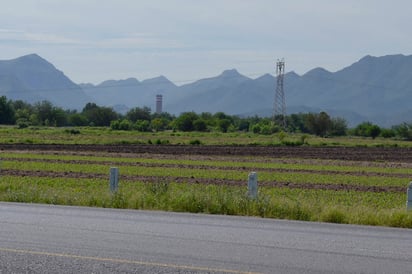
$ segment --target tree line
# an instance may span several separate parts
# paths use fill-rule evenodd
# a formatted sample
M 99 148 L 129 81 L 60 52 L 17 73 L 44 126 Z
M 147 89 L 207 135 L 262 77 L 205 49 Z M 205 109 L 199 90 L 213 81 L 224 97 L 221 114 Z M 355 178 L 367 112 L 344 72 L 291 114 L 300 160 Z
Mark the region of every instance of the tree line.
M 87 103 L 81 111 L 63 109 L 53 105 L 49 100 L 30 104 L 20 100 L 12 101 L 3 96 L 0 99 L 0 124 L 11 125 L 16 125 L 20 128 L 31 126 L 51 126 L 55 127 L 74 126 L 94 126 L 109 127 L 114 130 L 134 130 L 144 132 L 148 132 L 170 130 L 207 132 L 211 131 L 230 132 L 240 131 L 268 135 L 282 131 L 311 134 L 323 137 L 352 135 L 375 138 L 379 136 L 387 138 L 396 137 L 412 141 L 412 124 L 405 123 L 386 129 L 369 122 L 364 122 L 349 130 L 346 119 L 330 117 L 326 112 L 314 113 L 302 113 L 287 115 L 286 120 L 287 128 L 283 130 L 276 121 L 279 117 L 275 117 L 275 122 L 270 118 L 254 116 L 250 117 L 241 117 L 234 115 L 229 115 L 222 112 L 212 113 L 204 112 L 199 114 L 194 112 L 185 112 L 177 116 L 165 112 L 160 114 L 154 113 L 147 107 L 137 107 L 130 109 L 125 115 L 115 112 L 112 107 L 99 106 L 94 103 Z

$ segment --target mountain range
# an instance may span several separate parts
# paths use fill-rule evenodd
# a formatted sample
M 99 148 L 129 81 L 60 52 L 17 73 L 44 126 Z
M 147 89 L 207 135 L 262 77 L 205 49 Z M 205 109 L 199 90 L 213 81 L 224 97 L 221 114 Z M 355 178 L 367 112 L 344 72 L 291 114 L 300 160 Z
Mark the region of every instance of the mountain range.
M 56 105 L 69 109 L 75 109 L 80 107 L 93 100 L 84 92 L 82 88 L 73 82 L 60 71 L 58 70 L 50 63 L 36 54 L 31 54 L 11 60 L 0 61 L 0 95 L 5 95 L 8 99 L 15 100 L 21 100 L 32 103 L 44 100 L 48 100 Z
M 203 79 L 185 85 L 177 86 L 164 76 L 140 81 L 135 78 L 105 81 L 97 85 L 89 84 L 76 84 L 46 60 L 35 54 L 31 54 L 11 60 L 0 61 L 0 95 L 4 95 L 13 100 L 19 99 L 32 103 L 43 100 L 47 100 L 61 107 L 71 109 L 82 109 L 87 102 L 93 102 L 103 106 L 111 106 L 119 112 L 126 112 L 129 108 L 147 106 L 154 109 L 156 94 L 163 94 L 163 110 L 173 114 L 189 111 L 214 113 L 219 111 L 244 116 L 271 116 L 276 85 L 276 77 L 269 74 L 253 79 L 241 74 L 235 69 L 227 70 L 215 77 Z M 344 117 L 351 127 L 363 121 L 370 121 L 382 126 L 389 126 L 412 120 L 412 106 L 408 103 L 412 101 L 412 56 L 398 55 L 389 55 L 380 57 L 366 56 L 351 65 L 336 72 L 330 72 L 322 68 L 315 68 L 302 75 L 291 72 L 284 74 L 284 90 L 288 114 L 302 112 L 315 112 L 326 111 L 332 116 Z

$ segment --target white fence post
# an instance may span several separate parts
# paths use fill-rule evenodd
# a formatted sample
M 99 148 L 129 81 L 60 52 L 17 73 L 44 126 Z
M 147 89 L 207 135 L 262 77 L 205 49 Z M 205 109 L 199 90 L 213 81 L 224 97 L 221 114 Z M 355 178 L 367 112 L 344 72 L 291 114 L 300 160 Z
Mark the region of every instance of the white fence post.
M 250 172 L 248 176 L 248 197 L 252 199 L 256 199 L 257 198 L 258 190 L 258 184 L 257 186 L 258 177 L 256 172 Z
M 114 193 L 118 191 L 119 175 L 119 171 L 117 167 L 111 167 L 110 170 L 110 190 L 113 194 Z
M 412 182 L 410 182 L 407 190 L 407 210 L 412 210 Z

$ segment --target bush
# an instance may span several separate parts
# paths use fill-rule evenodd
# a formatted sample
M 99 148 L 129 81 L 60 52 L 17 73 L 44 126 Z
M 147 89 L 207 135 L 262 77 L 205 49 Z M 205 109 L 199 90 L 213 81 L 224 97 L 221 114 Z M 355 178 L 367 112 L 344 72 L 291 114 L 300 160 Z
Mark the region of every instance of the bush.
M 194 140 L 192 140 L 188 143 L 191 145 L 201 145 L 202 143 L 200 140 L 196 139 Z
M 252 132 L 256 134 L 259 134 L 261 132 L 261 128 L 260 125 L 256 124 L 257 125 L 253 125 L 252 128 Z
M 132 129 L 132 125 L 130 121 L 126 119 L 122 119 L 124 120 L 116 120 L 111 122 L 110 125 L 111 129 L 116 130 L 130 130 Z
M 412 140 L 412 126 L 411 124 L 403 123 L 403 124 L 396 126 L 393 128 L 396 133 L 396 135 L 405 140 Z
M 153 143 L 157 145 L 163 145 L 171 143 L 168 141 L 170 140 L 164 140 L 158 139 Z
M 145 120 L 140 120 L 136 121 L 136 122 L 133 127 L 137 130 L 141 132 L 147 132 L 151 131 L 150 125 L 149 121 Z
M 76 129 L 66 129 L 65 132 L 66 133 L 74 135 L 80 134 L 80 130 Z
M 381 133 L 380 135 L 384 138 L 391 138 L 395 137 L 395 131 L 391 129 L 383 129 L 382 128 Z
M 19 119 L 17 121 L 17 125 L 19 129 L 23 129 L 29 127 L 30 125 L 30 121 L 24 118 Z

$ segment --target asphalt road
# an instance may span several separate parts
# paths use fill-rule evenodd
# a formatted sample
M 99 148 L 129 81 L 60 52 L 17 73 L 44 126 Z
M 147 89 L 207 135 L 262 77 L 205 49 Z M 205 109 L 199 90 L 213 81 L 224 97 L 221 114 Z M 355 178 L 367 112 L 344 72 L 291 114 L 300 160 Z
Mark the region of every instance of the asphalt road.
M 412 273 L 412 230 L 327 224 L 238 217 L 140 211 L 7 203 L 0 203 L 0 273 Z

